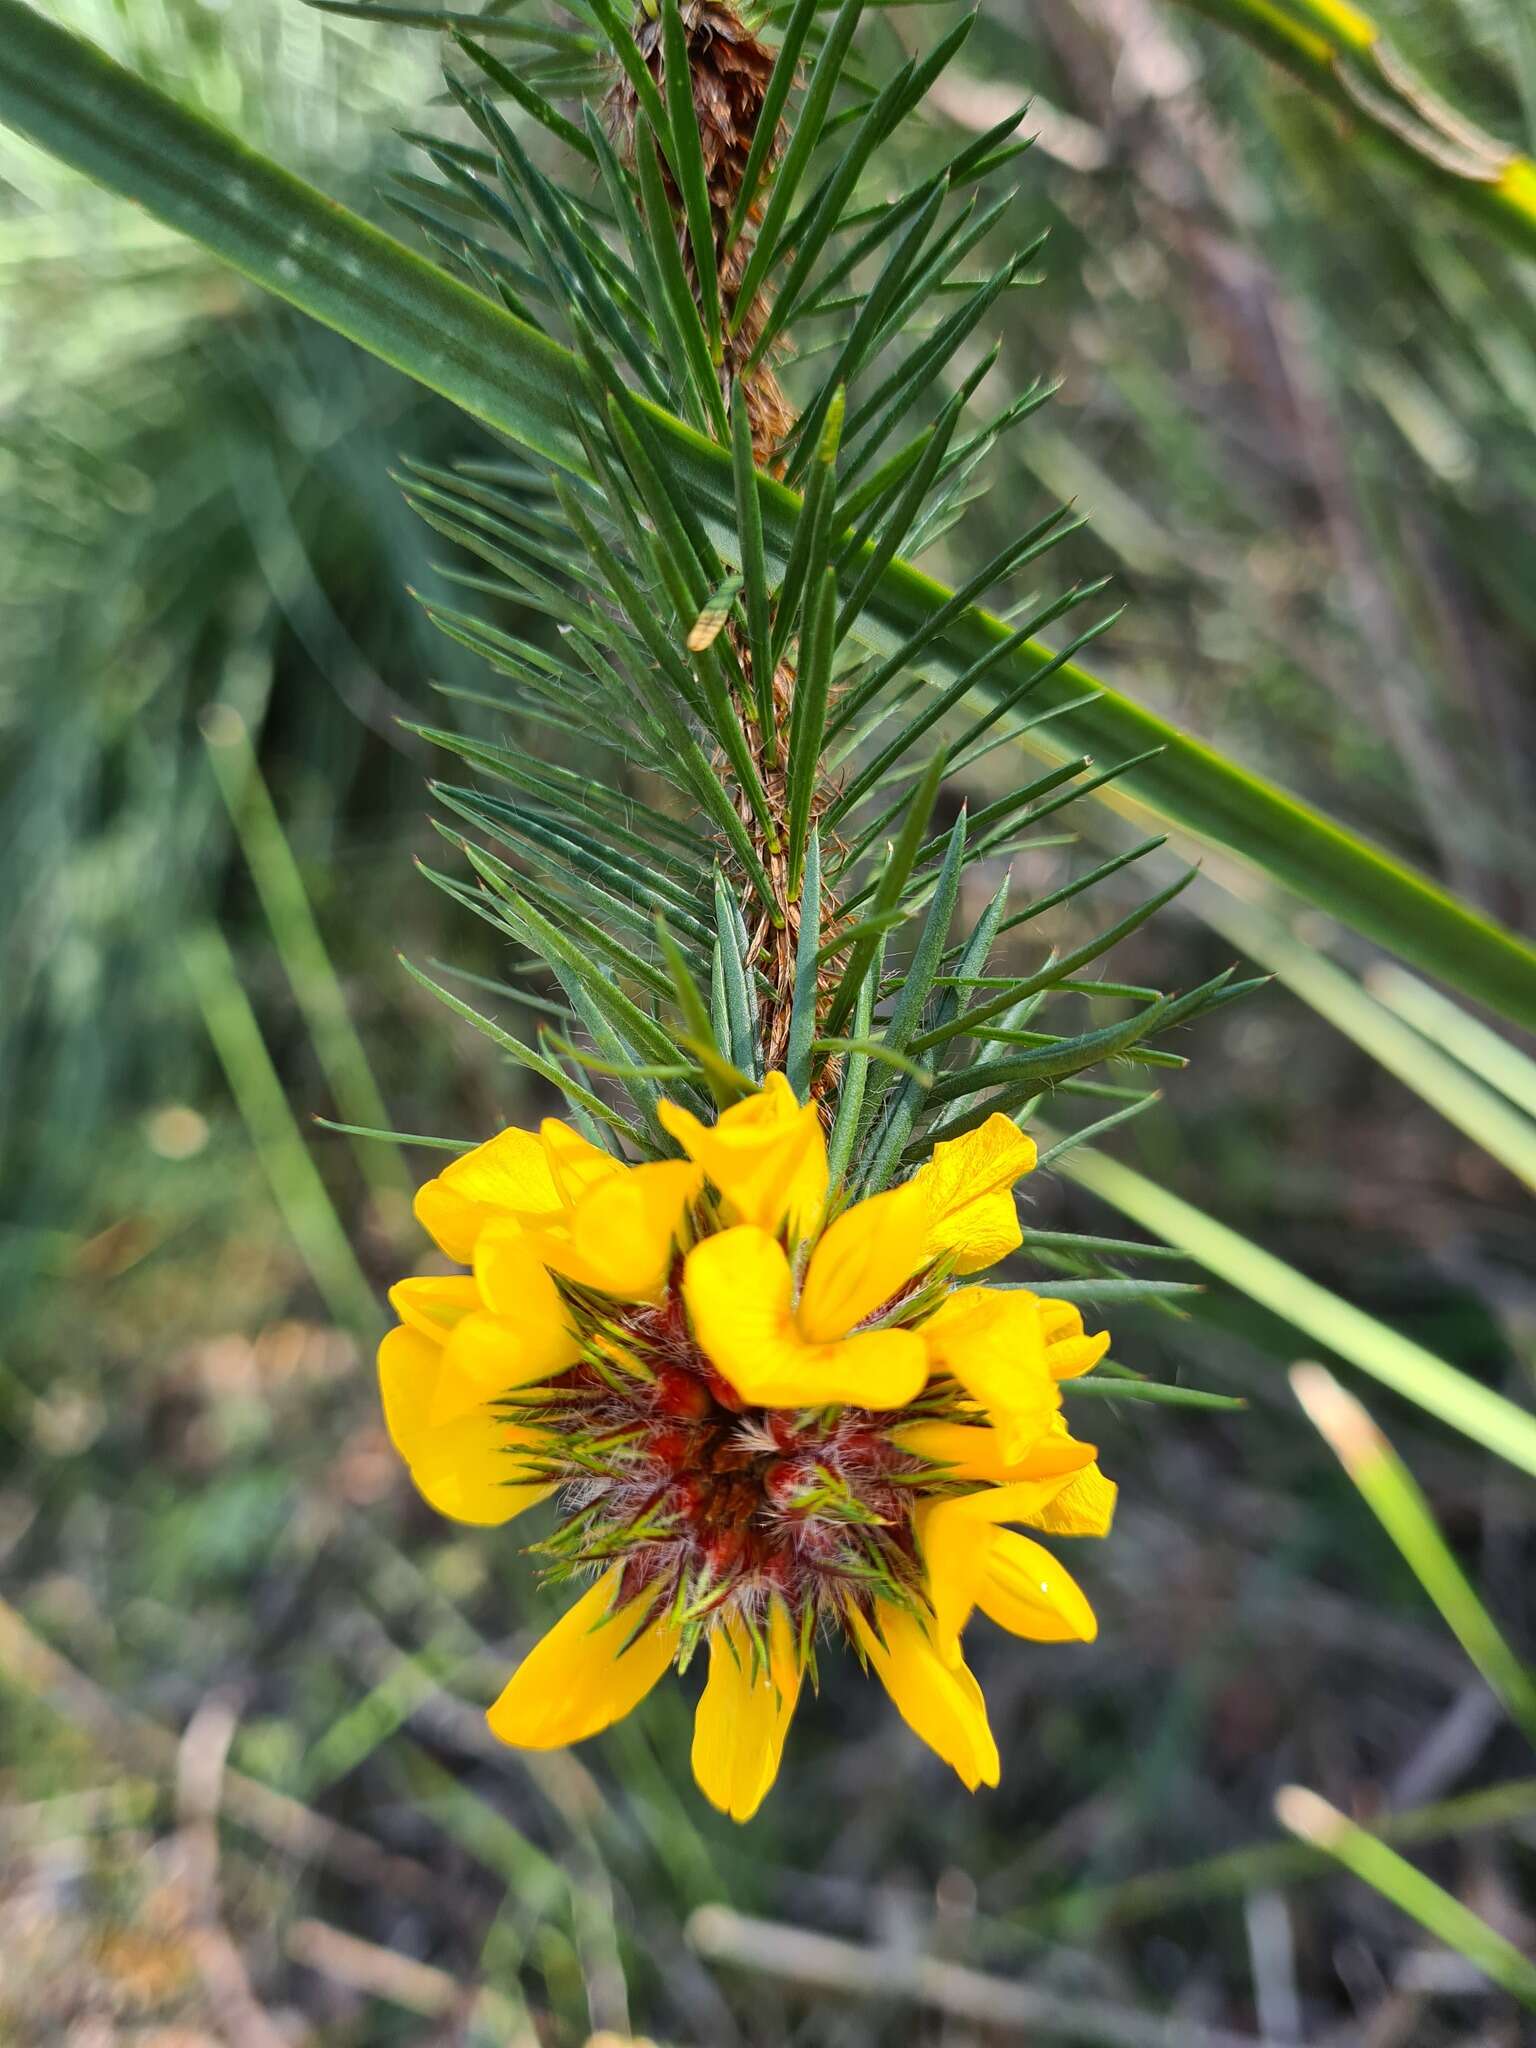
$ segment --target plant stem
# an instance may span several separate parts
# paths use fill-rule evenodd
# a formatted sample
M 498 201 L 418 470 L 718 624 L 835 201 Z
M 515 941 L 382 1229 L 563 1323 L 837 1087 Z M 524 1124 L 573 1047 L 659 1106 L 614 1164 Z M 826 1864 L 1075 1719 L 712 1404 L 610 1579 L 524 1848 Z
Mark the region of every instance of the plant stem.
M 1183 4 L 1255 45 L 1351 120 L 1370 141 L 1520 253 L 1536 259 L 1536 161 L 1482 131 L 1417 77 L 1371 17 L 1345 0 L 1181 0 Z

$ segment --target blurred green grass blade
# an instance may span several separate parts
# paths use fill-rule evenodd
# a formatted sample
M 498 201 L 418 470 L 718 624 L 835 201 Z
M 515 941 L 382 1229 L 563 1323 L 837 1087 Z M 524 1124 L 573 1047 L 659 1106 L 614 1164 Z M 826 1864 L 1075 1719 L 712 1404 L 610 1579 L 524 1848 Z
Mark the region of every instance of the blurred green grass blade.
M 1536 1191 L 1536 1123 L 1384 1005 L 1360 982 L 1255 904 L 1208 886 L 1199 890 L 1198 909 L 1201 919 L 1273 973 L 1287 987 L 1529 1187 Z M 1502 1049 L 1505 1067 L 1526 1066 L 1522 1054 L 1486 1033 Z
M 184 108 L 18 0 L 0 0 L 0 118 L 71 165 L 202 243 L 231 266 L 558 467 L 581 476 L 589 470 L 570 417 L 591 405 L 578 358 L 294 176 Z M 1237 854 L 1287 888 L 1513 1022 L 1536 1030 L 1536 951 L 1356 835 L 1067 664 L 1049 681 L 1048 703 L 1070 707 L 1039 744 L 1116 759 L 1158 748 L 1120 787 L 1161 817 Z M 941 584 L 899 560 L 889 566 L 860 623 L 860 637 L 875 654 L 893 656 L 952 596 Z M 658 410 L 653 416 L 704 519 L 734 549 L 734 496 L 729 453 Z M 951 680 L 1010 632 L 1004 620 L 971 609 L 950 621 L 934 651 L 933 680 Z M 760 474 L 756 480 L 769 554 L 783 560 L 799 508 L 794 492 Z M 1013 675 L 1051 660 L 1049 650 L 1027 645 L 1004 665 Z
M 1367 970 L 1363 981 L 1368 992 L 1425 1038 L 1466 1067 L 1532 1118 L 1536 1118 L 1536 1061 L 1433 988 L 1390 963 L 1380 963 Z
M 1536 161 L 1484 133 L 1410 71 L 1376 21 L 1349 0 L 1183 0 L 1203 17 L 1245 38 L 1292 73 L 1348 119 L 1348 132 L 1361 133 L 1471 218 L 1528 257 L 1536 257 Z
M 346 997 L 323 939 L 300 872 L 259 767 L 247 727 L 234 707 L 220 704 L 204 715 L 203 732 L 215 778 L 255 885 L 272 938 L 343 1120 L 355 1125 L 382 1128 L 389 1124 L 388 1112 L 348 1009 Z M 368 1146 L 352 1148 L 369 1186 L 410 1198 L 413 1183 L 396 1153 Z
M 1109 1204 L 1361 1371 L 1366 1372 L 1447 1425 L 1536 1477 L 1536 1417 L 1374 1318 L 1326 1290 L 1274 1256 L 1121 1163 L 1083 1149 L 1063 1160 L 1061 1170 Z
M 1291 1370 L 1292 1387 L 1308 1418 L 1319 1431 L 1484 1679 L 1529 1740 L 1536 1745 L 1536 1679 L 1512 1650 L 1442 1537 L 1429 1504 L 1412 1475 L 1364 1408 L 1321 1365 L 1299 1364 Z
M 1009 1929 L 1058 1930 L 1069 1937 L 1101 1926 L 1127 1924 L 1178 1912 L 1203 1901 L 1236 1897 L 1257 1888 L 1308 1881 L 1333 1867 L 1322 1849 L 1300 1840 L 1256 1843 L 1190 1864 L 1154 1871 L 1111 1884 L 1079 1887 L 1010 1916 Z M 1376 1823 L 1377 1838 L 1395 1844 L 1426 1844 L 1485 1829 L 1508 1829 L 1536 1817 L 1536 1776 L 1504 1783 L 1397 1813 L 1383 1814 Z
M 210 923 L 184 934 L 179 942 L 183 966 L 232 1095 L 287 1228 L 333 1319 L 369 1342 L 380 1334 L 385 1321 L 300 1131 L 222 933 Z
M 1536 1963 L 1449 1893 L 1382 1841 L 1305 1787 L 1288 1784 L 1275 1797 L 1275 1812 L 1282 1825 L 1303 1841 L 1326 1852 L 1526 2006 L 1536 2011 Z

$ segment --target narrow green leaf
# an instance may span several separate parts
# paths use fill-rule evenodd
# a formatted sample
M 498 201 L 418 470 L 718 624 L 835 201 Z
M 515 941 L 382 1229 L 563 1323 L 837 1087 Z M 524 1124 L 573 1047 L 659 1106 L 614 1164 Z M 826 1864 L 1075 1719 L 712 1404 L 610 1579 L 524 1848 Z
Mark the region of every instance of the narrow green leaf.
M 734 894 L 717 867 L 714 876 L 714 897 L 717 940 L 723 972 L 732 1061 L 754 1082 L 762 1081 L 762 1057 L 757 1032 L 754 1005 L 750 994 L 739 926 L 739 914 Z
M 788 752 L 788 782 L 787 848 L 789 864 L 787 891 L 789 901 L 796 901 L 800 892 L 812 802 L 820 781 L 819 767 L 831 674 L 837 594 L 835 572 L 828 566 L 817 580 L 806 631 L 802 638 L 800 663 L 792 700 Z
M 729 424 L 709 341 L 684 271 L 653 136 L 643 129 L 636 129 L 635 155 L 643 209 L 656 271 L 671 310 L 671 324 L 680 341 L 695 393 L 703 406 L 717 441 L 729 441 Z
M 1121 1163 L 1086 1149 L 1075 1154 L 1064 1172 L 1115 1208 L 1331 1351 L 1497 1455 L 1536 1477 L 1536 1417 L 1309 1279 L 1284 1262 Z
M 693 95 L 692 71 L 678 0 L 660 0 L 663 58 L 663 85 L 673 144 L 672 160 L 682 195 L 703 324 L 711 358 L 718 365 L 724 352 L 718 269 L 706 172 Z
M 819 1003 L 819 983 L 821 915 L 821 866 L 819 830 L 813 828 L 809 834 L 800 893 L 794 988 L 786 1058 L 786 1077 L 798 1100 L 808 1101 L 812 1076 L 812 1058 Z
M 944 772 L 944 755 L 935 756 L 912 789 L 901 831 L 893 844 L 875 888 L 872 907 L 876 917 L 897 907 L 903 896 Z M 826 1020 L 827 1035 L 836 1035 L 845 1021 L 883 944 L 878 938 L 860 938 L 852 947 Z M 867 1035 L 867 1029 L 853 1035 Z M 913 1050 L 925 1049 L 919 1044 Z
M 820 0 L 796 0 L 766 87 L 726 238 L 727 252 L 734 247 L 751 213 L 764 170 L 777 140 L 779 125 Z
M 806 93 L 783 156 L 774 175 L 766 207 L 736 297 L 730 325 L 731 334 L 737 333 L 780 249 L 780 240 L 792 202 L 822 133 L 840 72 L 864 6 L 864 0 L 843 0 L 814 65 Z
M 587 136 L 549 103 L 546 98 L 460 28 L 455 27 L 452 32 L 456 44 L 498 89 L 508 94 L 534 119 L 589 162 L 596 162 L 596 154 Z M 482 31 L 489 27 L 494 32 L 495 17 L 477 22 Z

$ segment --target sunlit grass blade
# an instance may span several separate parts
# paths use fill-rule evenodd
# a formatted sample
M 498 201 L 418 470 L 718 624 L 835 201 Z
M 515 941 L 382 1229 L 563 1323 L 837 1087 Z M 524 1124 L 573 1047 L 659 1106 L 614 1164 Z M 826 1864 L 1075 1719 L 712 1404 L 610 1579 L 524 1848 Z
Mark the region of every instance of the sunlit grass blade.
M 1509 1400 L 1304 1276 L 1286 1263 L 1123 1164 L 1087 1149 L 1074 1153 L 1061 1170 L 1109 1204 L 1356 1368 L 1374 1377 L 1445 1424 L 1536 1477 L 1536 1418 Z
M 1299 1364 L 1290 1373 L 1292 1388 L 1308 1417 L 1323 1437 L 1484 1679 L 1529 1740 L 1536 1745 L 1536 1678 L 1513 1652 L 1442 1536 L 1430 1506 L 1412 1475 L 1365 1409 L 1321 1365 Z
M 1536 1964 L 1503 1936 L 1381 1840 L 1306 1787 L 1286 1785 L 1275 1796 L 1275 1812 L 1282 1825 L 1306 1844 L 1323 1850 L 1524 2005 L 1536 2010 Z
M 1202 918 L 1252 957 L 1446 1119 L 1496 1159 L 1529 1188 L 1536 1192 L 1536 1122 L 1483 1081 L 1481 1060 L 1476 1072 L 1449 1056 L 1379 1000 L 1355 978 L 1254 903 L 1205 886 L 1199 895 Z M 1494 1072 L 1514 1071 L 1524 1056 L 1495 1038 L 1505 1057 L 1494 1056 Z
M 1368 993 L 1526 1114 L 1536 1120 L 1536 1061 L 1441 993 L 1389 963 L 1379 963 L 1366 971 L 1363 982 Z

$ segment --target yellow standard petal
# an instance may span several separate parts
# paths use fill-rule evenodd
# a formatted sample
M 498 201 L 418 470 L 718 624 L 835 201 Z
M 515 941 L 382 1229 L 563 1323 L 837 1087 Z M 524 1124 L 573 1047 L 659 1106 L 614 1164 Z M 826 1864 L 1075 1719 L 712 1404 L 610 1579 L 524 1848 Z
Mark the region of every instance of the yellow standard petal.
M 783 1073 L 771 1072 L 759 1092 L 727 1108 L 710 1128 L 680 1106 L 663 1101 L 657 1112 L 664 1127 L 703 1169 L 725 1201 L 728 1221 L 756 1225 L 775 1236 L 783 1229 L 792 1243 L 814 1233 L 820 1222 L 827 1192 L 827 1151 L 815 1103 L 800 1105 Z
M 942 1656 L 925 1628 L 912 1613 L 885 1602 L 875 1603 L 879 1635 L 855 1608 L 848 1612 L 857 1639 L 908 1727 L 955 1770 L 968 1789 L 999 1783 L 1000 1761 L 979 1687 L 965 1663 Z
M 684 1232 L 686 1207 L 701 1187 L 702 1169 L 684 1160 L 622 1168 L 594 1182 L 557 1223 L 527 1231 L 528 1246 L 546 1265 L 578 1284 L 628 1300 L 657 1301 L 664 1290 L 678 1242 Z
M 683 1291 L 695 1338 L 716 1368 L 748 1405 L 797 1407 L 844 1403 L 878 1409 L 905 1406 L 921 1389 L 927 1373 L 927 1350 L 916 1332 L 900 1330 L 866 1332 L 830 1342 L 808 1342 L 794 1308 L 792 1271 L 782 1246 L 763 1229 L 743 1225 L 703 1240 L 687 1255 Z
M 949 1253 L 956 1271 L 963 1274 L 983 1269 L 1017 1249 L 1022 1240 L 1012 1190 L 1015 1180 L 1035 1168 L 1037 1146 L 1005 1116 L 996 1113 L 975 1130 L 935 1146 L 931 1159 L 907 1183 L 920 1191 L 928 1207 L 929 1221 L 925 1253 L 930 1261 Z
M 544 1119 L 539 1128 L 539 1141 L 557 1198 L 556 1205 L 571 1206 L 601 1181 L 625 1170 L 622 1162 L 557 1119 Z
M 381 1394 L 387 1428 L 419 1491 L 437 1511 L 453 1519 L 484 1525 L 501 1524 L 548 1496 L 551 1486 L 519 1482 L 518 1450 L 539 1443 L 533 1433 L 508 1426 L 482 1404 L 443 1425 L 432 1418 L 442 1379 L 450 1376 L 443 1347 L 408 1327 L 391 1331 L 381 1343 L 378 1360 Z
M 522 1661 L 486 1717 L 493 1734 L 509 1745 L 540 1750 L 562 1747 L 594 1735 L 621 1719 L 652 1689 L 671 1663 L 677 1647 L 677 1630 L 646 1620 L 643 1600 L 611 1613 L 622 1573 L 615 1567 L 588 1590 Z
M 469 1275 L 438 1276 L 431 1275 L 406 1278 L 389 1289 L 388 1299 L 396 1314 L 403 1323 L 439 1344 L 446 1342 L 454 1329 L 466 1316 L 480 1310 L 481 1298 L 475 1280 Z
M 801 1330 L 808 1342 L 824 1342 L 839 1338 L 898 1294 L 924 1266 L 927 1211 L 909 1184 L 856 1204 L 828 1226 L 812 1253 L 797 1313 Z
M 740 1621 L 732 1619 L 711 1634 L 708 1679 L 696 1711 L 692 1756 L 694 1776 L 709 1802 L 738 1822 L 750 1820 L 775 1780 L 798 1693 L 800 1671 L 791 1646 L 788 1616 L 781 1602 L 775 1601 L 769 1627 L 773 1643 L 770 1669 L 754 1663 L 751 1645 Z
M 1027 1292 L 965 1287 L 950 1294 L 921 1329 L 933 1370 L 950 1373 L 985 1410 L 1000 1435 L 1004 1459 L 1015 1463 L 1050 1428 L 1060 1405 L 1061 1393 L 1046 1367 L 1045 1343 L 1036 1298 Z
M 537 1214 L 557 1210 L 562 1202 L 550 1172 L 544 1144 L 532 1133 L 512 1127 L 453 1162 L 419 1189 L 414 1202 L 416 1217 L 448 1257 L 464 1264 L 471 1264 L 478 1233 L 492 1219 L 509 1214 Z

